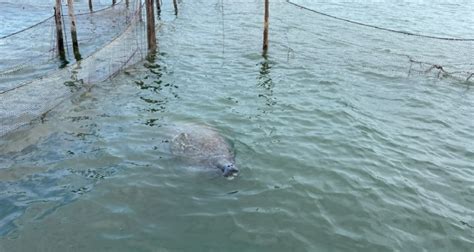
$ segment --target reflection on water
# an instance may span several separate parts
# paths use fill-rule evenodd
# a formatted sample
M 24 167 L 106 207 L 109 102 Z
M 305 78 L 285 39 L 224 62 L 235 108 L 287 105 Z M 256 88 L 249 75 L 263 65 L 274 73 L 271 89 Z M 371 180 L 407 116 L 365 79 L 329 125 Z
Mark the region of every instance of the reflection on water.
M 169 74 L 166 65 L 162 64 L 155 54 L 149 56 L 144 64 L 144 72 L 139 75 L 140 79 L 134 80 L 135 84 L 144 92 L 140 92 L 139 99 L 145 102 L 147 105 L 146 111 L 151 115 L 159 115 L 167 111 L 167 105 L 170 99 L 180 99 L 177 91 L 178 85 L 162 80 L 163 74 Z M 161 118 L 150 118 L 146 120 L 145 125 L 152 126 L 160 126 Z
M 265 103 L 266 105 L 270 107 L 275 105 L 276 103 L 276 99 L 273 95 L 274 82 L 272 81 L 270 70 L 272 66 L 272 62 L 269 60 L 267 56 L 263 56 L 263 60 L 260 64 L 260 69 L 258 78 L 258 83 L 257 85 L 262 88 L 264 92 L 263 94 L 259 94 L 258 96 L 264 98 L 266 102 Z

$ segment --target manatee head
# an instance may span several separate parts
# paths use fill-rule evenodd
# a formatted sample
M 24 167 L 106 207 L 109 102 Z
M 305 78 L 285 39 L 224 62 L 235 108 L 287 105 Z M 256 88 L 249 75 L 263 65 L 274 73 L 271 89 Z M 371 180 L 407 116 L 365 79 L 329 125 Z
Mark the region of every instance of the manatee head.
M 237 167 L 235 166 L 234 162 L 222 162 L 217 165 L 217 167 L 223 172 L 223 176 L 226 177 L 234 177 L 238 175 L 239 171 Z

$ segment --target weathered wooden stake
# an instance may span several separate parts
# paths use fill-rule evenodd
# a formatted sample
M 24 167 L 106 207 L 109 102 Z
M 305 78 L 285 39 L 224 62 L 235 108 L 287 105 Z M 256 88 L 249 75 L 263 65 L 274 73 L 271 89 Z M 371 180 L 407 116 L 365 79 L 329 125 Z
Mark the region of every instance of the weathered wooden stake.
M 175 15 L 178 15 L 178 9 L 177 0 L 173 0 L 174 9 L 175 11 Z
M 73 49 L 74 55 L 76 60 L 80 60 L 81 59 L 81 55 L 80 55 L 78 43 L 77 38 L 76 23 L 76 19 L 74 14 L 73 1 L 74 0 L 67 0 L 68 4 L 68 12 L 71 22 L 71 34 Z
M 129 6 L 129 0 L 127 0 L 125 1 L 126 7 L 127 9 Z
M 142 0 L 139 0 L 138 3 L 138 13 L 139 21 L 141 22 L 143 21 L 142 16 Z
M 66 60 L 64 44 L 63 32 L 62 25 L 61 6 L 61 0 L 56 0 L 56 5 L 54 8 L 55 14 L 56 34 L 57 46 L 58 52 L 60 59 L 64 61 Z
M 263 55 L 265 56 L 267 55 L 268 47 L 268 39 L 269 21 L 269 0 L 265 0 L 265 6 L 264 19 L 264 23 L 263 42 Z
M 116 4 L 116 0 L 112 0 L 112 5 L 115 5 Z
M 155 22 L 153 0 L 146 0 L 146 13 L 147 29 L 147 33 L 148 49 L 150 54 L 153 54 L 156 50 L 157 46 L 156 45 Z
M 89 7 L 90 12 L 93 12 L 93 9 L 92 0 L 90 0 L 88 1 Z

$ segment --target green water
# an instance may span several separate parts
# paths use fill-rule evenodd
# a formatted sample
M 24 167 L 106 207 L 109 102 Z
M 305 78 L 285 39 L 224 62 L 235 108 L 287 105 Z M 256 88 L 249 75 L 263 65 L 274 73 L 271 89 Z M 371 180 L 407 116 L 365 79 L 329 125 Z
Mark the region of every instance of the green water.
M 179 18 L 174 19 L 169 8 L 163 15 L 163 25 L 159 33 L 159 53 L 155 60 L 145 61 L 127 69 L 111 81 L 98 84 L 89 91 L 73 97 L 47 115 L 44 121 L 0 139 L 0 251 L 471 251 L 474 246 L 474 94 L 471 83 L 455 77 L 438 76 L 437 71 L 426 71 L 429 66 L 410 64 L 407 55 L 420 61 L 441 64 L 448 69 L 472 69 L 473 42 L 455 43 L 426 40 L 357 27 L 316 16 L 282 2 L 273 3 L 271 11 L 271 43 L 267 60 L 260 55 L 262 18 L 262 3 L 252 1 L 242 4 L 226 1 L 223 7 L 219 1 L 182 1 Z M 185 121 L 215 126 L 233 144 L 241 174 L 234 181 L 217 176 L 214 170 L 190 166 L 171 156 L 162 147 L 166 129 Z

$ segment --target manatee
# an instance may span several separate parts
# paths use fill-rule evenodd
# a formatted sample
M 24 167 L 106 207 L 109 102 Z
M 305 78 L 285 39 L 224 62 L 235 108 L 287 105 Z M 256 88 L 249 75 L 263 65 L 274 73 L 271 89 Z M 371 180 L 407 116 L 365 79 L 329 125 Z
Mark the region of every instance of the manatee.
M 220 170 L 225 177 L 236 177 L 239 171 L 235 164 L 235 155 L 233 149 L 227 140 L 214 129 L 207 126 L 190 124 L 188 125 L 180 125 L 174 129 L 175 133 L 170 142 L 170 150 L 173 155 L 183 158 L 197 165 L 202 165 Z

